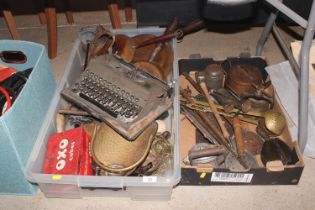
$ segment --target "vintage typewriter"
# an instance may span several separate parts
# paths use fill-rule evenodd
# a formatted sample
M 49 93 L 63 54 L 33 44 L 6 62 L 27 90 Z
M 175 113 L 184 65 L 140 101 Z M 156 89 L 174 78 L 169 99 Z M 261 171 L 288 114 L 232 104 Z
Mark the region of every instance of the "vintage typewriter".
M 163 82 L 141 70 L 137 69 L 133 66 L 117 58 L 113 55 L 106 55 L 91 59 L 86 70 L 81 74 L 79 79 L 72 86 L 65 89 L 61 92 L 63 97 L 89 113 L 96 118 L 105 122 L 118 132 L 129 140 L 133 140 L 153 121 L 168 109 L 172 105 L 172 101 L 169 95 L 169 86 Z

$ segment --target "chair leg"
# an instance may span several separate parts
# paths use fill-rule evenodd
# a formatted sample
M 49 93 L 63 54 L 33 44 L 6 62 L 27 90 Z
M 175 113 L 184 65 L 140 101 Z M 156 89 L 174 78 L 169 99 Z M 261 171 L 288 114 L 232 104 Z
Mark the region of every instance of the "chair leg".
M 112 25 L 112 26 L 114 29 L 118 29 L 121 28 L 121 24 L 119 14 L 118 4 L 116 3 L 109 3 L 108 8 L 111 21 Z
M 5 19 L 7 25 L 13 39 L 21 39 L 21 37 L 17 30 L 15 21 L 12 14 L 10 10 L 3 10 L 3 15 Z
M 66 17 L 68 24 L 72 24 L 70 25 L 74 24 L 74 20 L 73 16 L 72 11 L 67 11 L 65 12 L 66 16 Z
M 72 12 L 70 1 L 71 0 L 63 0 L 63 4 L 65 9 L 65 13 L 68 24 L 74 24 L 74 18 Z
M 125 0 L 125 10 L 124 8 L 125 14 L 125 18 L 126 22 L 131 22 L 133 18 L 132 15 L 132 8 L 131 1 L 129 0 Z
M 38 12 L 38 14 L 39 20 L 41 25 L 45 25 L 47 23 L 46 16 L 44 12 Z
M 57 56 L 57 22 L 56 11 L 55 7 L 47 7 L 49 8 L 45 8 L 46 17 L 47 21 L 47 26 L 48 44 L 48 55 L 51 60 Z
M 33 5 L 34 3 L 38 16 L 39 20 L 41 25 L 45 25 L 47 22 L 45 14 L 43 2 L 40 0 L 33 0 Z

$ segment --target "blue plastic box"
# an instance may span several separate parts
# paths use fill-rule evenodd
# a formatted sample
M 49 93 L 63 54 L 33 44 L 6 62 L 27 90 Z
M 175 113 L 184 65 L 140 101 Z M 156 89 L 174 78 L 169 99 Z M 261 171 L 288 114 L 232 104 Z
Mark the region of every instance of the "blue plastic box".
M 13 105 L 0 119 L 0 194 L 19 194 L 21 195 L 32 194 L 37 190 L 36 186 L 29 183 L 24 176 L 24 169 L 46 115 L 56 89 L 56 84 L 53 72 L 48 58 L 44 46 L 39 44 L 24 41 L 0 40 L 0 52 L 6 50 L 19 50 L 24 52 L 27 57 L 27 62 L 23 64 L 5 64 L 0 60 L 1 63 L 8 66 L 9 65 L 20 71 L 33 67 L 33 70 L 27 82 L 22 91 Z

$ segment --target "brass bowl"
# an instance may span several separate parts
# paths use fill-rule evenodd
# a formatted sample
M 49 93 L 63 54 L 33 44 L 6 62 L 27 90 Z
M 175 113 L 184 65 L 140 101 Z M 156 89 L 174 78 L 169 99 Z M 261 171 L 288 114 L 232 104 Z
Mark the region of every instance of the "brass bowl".
M 279 112 L 273 111 L 268 111 L 266 112 L 265 112 L 263 116 L 264 116 L 259 122 L 259 123 L 256 129 L 257 133 L 263 137 L 264 138 L 275 137 L 281 135 L 286 126 L 286 120 L 284 116 Z
M 279 112 L 272 111 L 268 111 L 264 113 L 264 123 L 267 129 L 276 135 L 280 135 L 283 131 L 286 125 L 286 120 L 284 116 Z
M 158 129 L 157 123 L 153 123 L 142 132 L 134 141 L 130 141 L 121 136 L 105 123 L 101 123 L 99 124 L 93 124 L 85 125 L 84 127 L 88 133 L 92 136 L 91 149 L 91 154 L 93 159 L 97 165 L 106 170 L 115 173 L 124 172 L 132 170 L 140 164 L 146 157 L 150 149 L 151 144 L 154 136 Z

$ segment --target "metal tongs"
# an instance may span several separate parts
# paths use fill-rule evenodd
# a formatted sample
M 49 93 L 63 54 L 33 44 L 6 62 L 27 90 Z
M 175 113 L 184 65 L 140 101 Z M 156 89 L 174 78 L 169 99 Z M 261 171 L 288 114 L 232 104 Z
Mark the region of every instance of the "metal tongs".
M 167 41 L 172 39 L 175 38 L 178 40 L 181 40 L 184 36 L 188 34 L 196 31 L 201 29 L 205 27 L 205 24 L 203 20 L 196 20 L 192 22 L 181 28 L 179 28 L 173 32 L 171 33 L 164 33 L 163 35 L 159 36 L 153 38 L 143 42 L 137 46 L 135 47 L 138 48 L 139 48 L 156 43 L 159 43 Z

